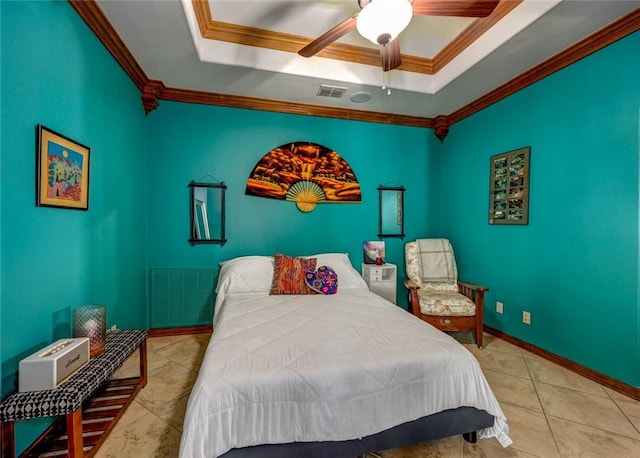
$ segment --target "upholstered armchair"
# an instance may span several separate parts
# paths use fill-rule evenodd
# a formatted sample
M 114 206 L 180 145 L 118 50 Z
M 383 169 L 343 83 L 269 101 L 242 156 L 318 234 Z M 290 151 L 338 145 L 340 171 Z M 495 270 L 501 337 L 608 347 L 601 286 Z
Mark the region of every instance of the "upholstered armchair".
M 446 239 L 419 239 L 405 244 L 406 273 L 409 278 L 404 281 L 408 291 L 410 309 L 413 314 L 443 331 L 472 332 L 478 347 L 482 347 L 484 295 L 488 288 L 457 280 L 457 267 L 451 243 Z

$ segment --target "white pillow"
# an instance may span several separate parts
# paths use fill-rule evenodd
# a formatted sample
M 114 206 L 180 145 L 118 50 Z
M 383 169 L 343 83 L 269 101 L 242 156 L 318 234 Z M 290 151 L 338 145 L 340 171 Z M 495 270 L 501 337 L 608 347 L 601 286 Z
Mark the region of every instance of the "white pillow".
M 271 289 L 274 267 L 273 256 L 242 256 L 218 263 L 221 267 L 216 290 L 218 295 L 264 292 L 268 293 Z M 338 275 L 338 293 L 341 289 L 358 288 L 367 289 L 366 283 L 358 271 L 354 270 L 347 253 L 323 253 L 304 257 L 317 259 L 316 267 L 327 266 L 333 268 Z
M 273 257 L 269 256 L 243 256 L 219 263 L 221 267 L 215 293 L 222 295 L 261 292 L 269 292 L 271 288 L 274 267 L 273 262 Z
M 316 267 L 327 266 L 333 268 L 336 272 L 338 276 L 338 295 L 341 289 L 358 288 L 368 289 L 366 283 L 358 271 L 354 269 L 348 256 L 346 253 L 323 253 L 305 257 L 312 258 L 317 258 Z

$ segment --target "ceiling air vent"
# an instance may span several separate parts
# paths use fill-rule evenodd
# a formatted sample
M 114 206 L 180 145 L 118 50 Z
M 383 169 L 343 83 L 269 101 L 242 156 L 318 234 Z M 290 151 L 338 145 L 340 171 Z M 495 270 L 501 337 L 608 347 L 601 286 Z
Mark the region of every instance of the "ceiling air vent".
M 344 87 L 334 86 L 321 84 L 316 94 L 318 96 L 324 97 L 341 98 L 348 88 Z

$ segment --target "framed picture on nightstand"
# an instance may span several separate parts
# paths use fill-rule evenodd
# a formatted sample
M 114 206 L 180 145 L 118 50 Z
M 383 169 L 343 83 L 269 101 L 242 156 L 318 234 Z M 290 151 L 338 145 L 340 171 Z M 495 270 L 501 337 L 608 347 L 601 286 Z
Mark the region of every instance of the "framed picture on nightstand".
M 363 255 L 365 264 L 379 264 L 384 263 L 385 255 L 385 241 L 364 241 L 363 244 Z

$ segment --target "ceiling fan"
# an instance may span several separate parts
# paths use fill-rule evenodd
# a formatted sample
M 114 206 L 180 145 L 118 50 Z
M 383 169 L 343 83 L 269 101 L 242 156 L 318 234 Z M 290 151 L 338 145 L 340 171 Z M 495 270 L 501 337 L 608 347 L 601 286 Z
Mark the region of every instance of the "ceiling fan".
M 400 66 L 401 58 L 398 36 L 408 25 L 413 15 L 455 16 L 466 17 L 487 17 L 496 7 L 500 0 L 356 0 L 361 10 L 326 32 L 299 50 L 298 54 L 304 57 L 311 57 L 352 30 L 357 29 L 359 33 L 373 43 L 379 45 L 383 71 L 389 71 Z

